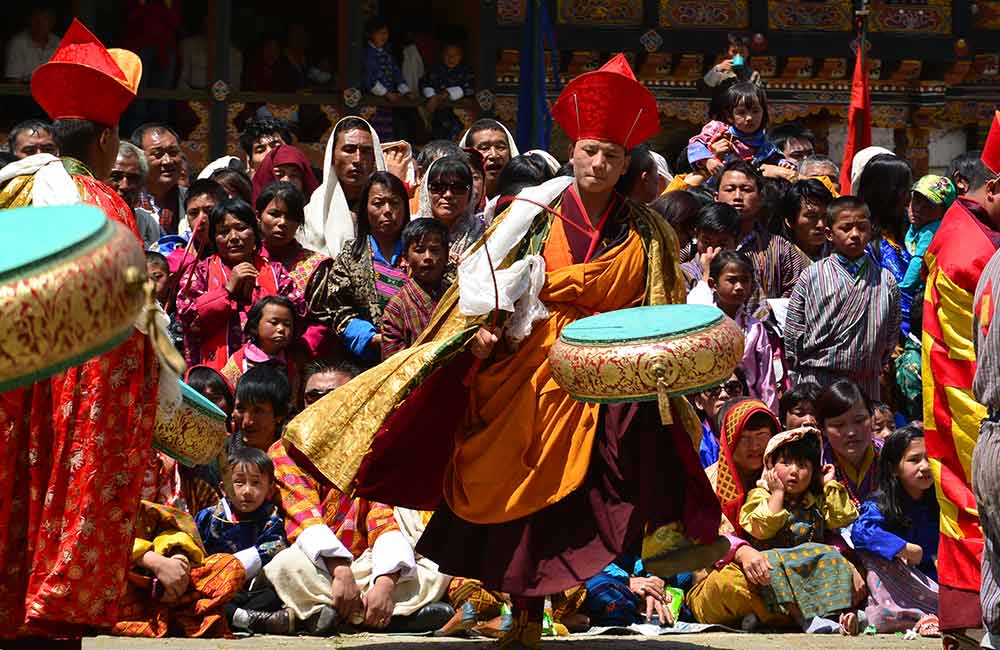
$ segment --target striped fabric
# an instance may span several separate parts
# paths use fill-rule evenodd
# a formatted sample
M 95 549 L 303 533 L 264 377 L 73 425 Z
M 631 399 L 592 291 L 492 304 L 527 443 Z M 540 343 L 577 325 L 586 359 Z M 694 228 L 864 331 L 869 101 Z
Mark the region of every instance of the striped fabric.
M 765 299 L 789 297 L 805 266 L 802 257 L 796 253 L 794 245 L 784 238 L 768 232 L 762 225 L 758 225 L 739 245 L 738 250 L 748 255 L 754 264 L 756 289 L 747 304 L 748 313 L 754 314 Z
M 384 311 L 381 323 L 382 343 L 382 358 L 386 359 L 396 352 L 409 347 L 425 329 L 433 313 L 440 295 L 432 296 L 410 278 L 389 302 Z
M 792 292 L 785 327 L 785 350 L 794 383 L 810 379 L 824 386 L 841 377 L 852 378 L 871 399 L 880 400 L 880 373 L 895 347 L 899 336 L 899 289 L 891 274 L 869 259 L 854 277 L 838 257 L 832 256 L 815 263 L 805 270 Z
M 407 272 L 403 270 L 384 263 L 377 257 L 372 258 L 375 287 L 378 298 L 383 309 L 389 302 L 399 291 L 407 279 Z
M 285 518 L 285 532 L 290 543 L 294 543 L 303 530 L 311 526 L 326 524 L 356 559 L 363 551 L 372 546 L 382 533 L 399 529 L 391 507 L 359 498 L 352 499 L 335 489 L 323 487 L 289 457 L 281 439 L 272 446 L 268 452 L 275 466 L 275 481 L 278 489 Z
M 1000 586 L 997 579 L 997 572 L 1000 568 L 1000 558 L 996 552 L 1000 547 L 1000 481 L 1000 423 L 984 419 L 973 455 L 973 485 L 983 533 L 986 540 L 982 556 L 982 578 L 980 594 L 984 624 L 992 634 L 1000 634 Z

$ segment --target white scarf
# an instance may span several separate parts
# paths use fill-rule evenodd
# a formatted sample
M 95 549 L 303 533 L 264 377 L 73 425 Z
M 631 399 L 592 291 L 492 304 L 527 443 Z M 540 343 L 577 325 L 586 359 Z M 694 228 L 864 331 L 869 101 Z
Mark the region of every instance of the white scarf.
M 333 158 L 337 128 L 343 121 L 351 118 L 360 119 L 353 115 L 341 119 L 335 126 L 327 143 L 324 157 L 323 182 L 313 193 L 305 209 L 305 222 L 298 232 L 297 239 L 305 248 L 319 252 L 332 257 L 338 256 L 346 242 L 356 237 L 356 225 L 340 183 L 333 169 Z M 385 171 L 386 167 L 379 137 L 369 123 L 362 119 L 368 127 L 372 137 L 376 170 Z
M 534 322 L 548 316 L 548 310 L 538 297 L 545 280 L 545 261 L 541 255 L 529 255 L 502 269 L 494 269 L 527 235 L 532 223 L 541 210 L 536 204 L 549 205 L 573 183 L 573 177 L 559 176 L 537 187 L 525 188 L 518 196 L 529 200 L 514 201 L 482 246 L 476 248 L 459 264 L 459 310 L 465 316 L 484 316 L 497 308 L 496 293 L 499 293 L 499 309 L 513 314 L 505 332 L 510 340 L 517 342 L 527 337 Z

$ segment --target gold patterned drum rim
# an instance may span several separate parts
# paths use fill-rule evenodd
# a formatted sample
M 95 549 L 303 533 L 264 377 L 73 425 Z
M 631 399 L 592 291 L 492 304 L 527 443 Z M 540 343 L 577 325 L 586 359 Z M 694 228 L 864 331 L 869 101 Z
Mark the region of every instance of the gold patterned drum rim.
M 145 260 L 143 250 L 131 232 L 120 224 L 108 220 L 95 233 L 63 253 L 22 268 L 0 275 L 0 392 L 36 382 L 114 348 L 130 335 L 143 304 L 142 280 L 145 276 Z
M 613 403 L 657 400 L 658 384 L 661 379 L 669 396 L 681 396 L 702 391 L 728 379 L 742 359 L 744 351 L 744 337 L 738 325 L 719 311 L 719 317 L 700 329 L 654 339 L 647 338 L 632 342 L 620 339 L 596 342 L 567 341 L 562 335 L 551 349 L 548 356 L 552 378 L 576 400 L 595 403 Z
M 207 464 L 216 459 L 227 437 L 226 416 L 217 406 L 209 401 L 184 382 L 180 382 L 183 402 L 169 417 L 158 409 L 153 435 L 153 444 L 155 448 L 189 466 Z

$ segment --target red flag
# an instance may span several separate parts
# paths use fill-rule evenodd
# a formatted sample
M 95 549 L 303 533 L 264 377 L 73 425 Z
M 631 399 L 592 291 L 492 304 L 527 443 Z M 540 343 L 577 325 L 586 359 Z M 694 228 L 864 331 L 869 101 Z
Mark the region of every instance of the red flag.
M 859 36 L 849 109 L 847 135 L 841 172 L 841 195 L 851 194 L 851 167 L 854 156 L 859 151 L 871 145 L 871 108 L 869 92 L 869 80 L 864 52 L 865 38 Z

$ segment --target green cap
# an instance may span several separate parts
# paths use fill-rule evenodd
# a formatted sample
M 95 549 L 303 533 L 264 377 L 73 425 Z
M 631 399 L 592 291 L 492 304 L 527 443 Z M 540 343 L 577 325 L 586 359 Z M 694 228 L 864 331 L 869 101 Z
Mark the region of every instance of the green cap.
M 912 191 L 919 193 L 933 203 L 948 208 L 957 199 L 957 191 L 953 183 L 948 178 L 936 175 L 925 175 L 918 180 L 912 188 Z

